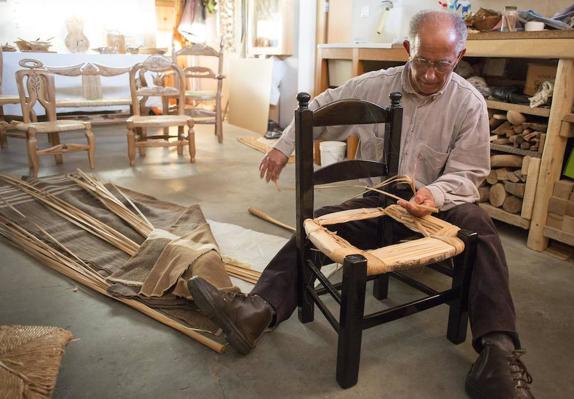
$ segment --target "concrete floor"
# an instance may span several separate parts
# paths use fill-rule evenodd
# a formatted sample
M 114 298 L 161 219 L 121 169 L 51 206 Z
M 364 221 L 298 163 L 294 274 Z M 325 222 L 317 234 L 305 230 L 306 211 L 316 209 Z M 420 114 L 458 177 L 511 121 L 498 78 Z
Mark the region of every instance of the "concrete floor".
M 12 247 L 0 241 L 0 324 L 30 324 L 59 326 L 70 329 L 78 339 L 67 345 L 54 398 L 304 398 L 464 398 L 464 378 L 475 356 L 469 342 L 454 347 L 445 337 L 447 310 L 444 306 L 366 331 L 364 335 L 359 384 L 348 390 L 340 390 L 335 380 L 336 336 L 319 311 L 313 324 L 301 325 L 295 315 L 262 340 L 254 352 L 244 358 L 230 350 L 224 354 L 217 354 L 196 342 L 132 309 L 80 286 L 43 266 Z M 266 233 L 287 236 L 285 231 L 247 214 L 248 206 L 258 207 L 290 225 L 294 223 L 294 165 L 289 165 L 281 179 L 282 193 L 259 180 L 257 167 L 261 154 L 238 143 L 236 138 L 249 133 L 226 124 L 224 145 L 218 144 L 210 127 L 199 127 L 197 134 L 197 163 L 189 164 L 186 158 L 177 158 L 175 150 L 153 149 L 131 169 L 127 164 L 125 131 L 121 126 L 96 128 L 97 146 L 96 173 L 103 179 L 179 204 L 200 203 L 208 219 L 231 223 Z M 528 352 L 524 359 L 534 378 L 533 392 L 540 398 L 574 398 L 574 343 L 572 332 L 574 328 L 574 264 L 526 249 L 526 232 L 499 223 L 510 266 L 511 286 L 516 304 L 522 341 Z M 10 139 L 8 148 L 0 152 L 0 172 L 15 175 L 28 174 L 23 140 Z M 85 154 L 70 154 L 59 167 L 50 157 L 42 159 L 41 176 L 88 168 Z M 414 298 L 412 290 L 392 281 L 391 298 Z M 377 303 L 370 297 L 366 306 L 371 310 Z

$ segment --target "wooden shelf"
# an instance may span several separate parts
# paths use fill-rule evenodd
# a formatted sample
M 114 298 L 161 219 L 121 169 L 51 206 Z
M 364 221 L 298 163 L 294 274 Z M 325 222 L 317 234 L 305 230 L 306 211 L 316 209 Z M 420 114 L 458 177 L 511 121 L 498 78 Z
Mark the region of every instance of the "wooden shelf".
M 496 144 L 492 144 L 491 142 L 490 147 L 491 151 L 492 150 L 514 154 L 518 155 L 535 157 L 540 158 L 542 154 L 536 151 L 525 150 L 506 145 Z
M 512 214 L 502 209 L 493 206 L 487 203 L 479 203 L 479 206 L 487 212 L 491 218 L 528 230 L 530 226 L 530 221 L 524 218 L 517 214 Z
M 539 107 L 535 108 L 531 108 L 526 105 L 507 103 L 499 101 L 493 100 L 486 100 L 488 108 L 507 111 L 511 110 L 520 112 L 524 114 L 545 117 L 550 117 L 550 108 L 543 108 Z
M 549 226 L 545 226 L 543 230 L 544 237 L 556 240 L 571 246 L 574 246 L 574 235 Z

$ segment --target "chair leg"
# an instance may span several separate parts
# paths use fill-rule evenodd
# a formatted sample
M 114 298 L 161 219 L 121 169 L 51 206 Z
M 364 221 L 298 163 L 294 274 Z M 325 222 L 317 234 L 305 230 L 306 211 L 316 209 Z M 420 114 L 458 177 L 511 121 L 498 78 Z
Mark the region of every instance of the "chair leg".
M 184 126 L 178 126 L 177 142 L 177 146 L 176 147 L 178 156 L 182 156 L 183 154 L 183 147 L 185 143 L 184 134 Z
M 37 139 L 36 130 L 30 129 L 27 133 L 27 149 L 29 162 L 30 174 L 33 177 L 37 177 L 39 169 L 39 158 L 37 152 Z
M 49 140 L 52 146 L 57 146 L 61 144 L 60 140 L 59 133 L 55 132 L 56 133 L 50 133 L 49 136 Z M 63 158 L 62 154 L 55 154 L 54 157 L 56 164 L 62 164 L 63 162 Z
M 196 150 L 195 141 L 195 133 L 193 127 L 189 126 L 191 127 L 188 127 L 188 148 L 190 159 L 190 163 L 196 162 L 195 161 Z
M 308 323 L 314 320 L 314 302 L 308 290 L 309 288 L 313 289 L 315 279 L 313 274 L 306 265 L 300 265 L 301 261 L 300 259 L 298 262 L 299 274 L 298 283 L 298 317 L 301 323 Z
M 0 149 L 4 149 L 6 147 L 7 141 L 6 134 L 6 130 L 3 126 L 2 128 L 2 121 L 0 121 Z
M 353 386 L 357 383 L 358 379 L 362 337 L 362 322 L 364 314 L 365 295 L 366 287 L 366 279 L 367 275 L 366 270 L 367 262 L 365 258 L 359 255 L 350 255 L 345 258 L 343 265 L 343 280 L 339 328 L 337 363 L 337 381 L 342 388 L 349 388 Z
M 142 142 L 148 141 L 147 140 L 147 129 L 145 128 L 141 128 L 140 134 L 140 138 Z M 143 146 L 136 147 L 138 148 L 139 156 L 141 157 L 145 157 L 146 153 L 146 148 Z M 135 134 L 134 136 L 134 143 L 136 143 Z
M 136 146 L 135 142 L 134 129 L 129 127 L 128 128 L 127 140 L 128 148 L 128 157 L 130 166 L 134 166 L 135 162 L 135 153 L 136 151 L 135 146 Z
M 215 133 L 217 137 L 218 141 L 218 143 L 222 143 L 223 141 L 222 121 L 222 120 L 221 116 L 216 113 L 215 120 Z
M 86 127 L 86 133 L 85 133 L 88 145 L 88 157 L 90 169 L 94 170 L 95 166 L 95 138 L 90 124 Z
M 465 251 L 454 258 L 454 266 L 452 284 L 452 289 L 457 290 L 460 294 L 457 298 L 449 304 L 449 314 L 447 332 L 447 339 L 455 344 L 459 344 L 465 341 L 467 332 L 468 322 L 468 297 L 471 275 L 475 258 L 477 234 L 465 231 L 461 231 L 458 236 L 465 242 Z
M 382 274 L 375 279 L 373 283 L 373 295 L 376 299 L 381 300 L 385 300 L 388 296 L 389 282 L 389 274 Z

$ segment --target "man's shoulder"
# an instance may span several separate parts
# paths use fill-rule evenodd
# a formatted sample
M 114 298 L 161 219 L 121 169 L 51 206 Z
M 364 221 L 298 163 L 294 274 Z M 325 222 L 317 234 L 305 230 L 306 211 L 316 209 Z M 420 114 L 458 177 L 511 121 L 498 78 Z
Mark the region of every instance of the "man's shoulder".
M 404 66 L 395 67 L 368 72 L 360 75 L 352 79 L 352 80 L 358 84 L 374 80 L 387 81 L 393 81 L 397 79 L 401 79 L 402 74 Z
M 451 89 L 453 90 L 453 94 L 460 98 L 462 101 L 465 97 L 469 105 L 473 104 L 482 106 L 486 107 L 486 102 L 482 94 L 470 83 L 465 79 L 459 75 L 453 72 L 451 80 Z

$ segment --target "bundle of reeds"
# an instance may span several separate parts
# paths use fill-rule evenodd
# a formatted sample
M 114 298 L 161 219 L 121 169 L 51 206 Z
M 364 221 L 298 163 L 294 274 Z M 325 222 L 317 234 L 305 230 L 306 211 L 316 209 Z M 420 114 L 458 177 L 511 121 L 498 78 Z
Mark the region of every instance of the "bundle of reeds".
M 69 222 L 96 236 L 128 254 L 132 256 L 138 252 L 139 245 L 116 230 L 74 206 L 45 190 L 42 190 L 26 182 L 7 175 L 0 175 L 0 180 L 5 182 L 17 188 L 36 199 L 48 207 L 56 212 Z
M 119 188 L 112 184 L 111 185 L 129 204 L 135 212 L 131 210 L 112 193 L 105 185 L 105 184 L 95 177 L 89 175 L 78 169 L 76 174 L 69 175 L 69 178 L 81 187 L 92 194 L 96 198 L 109 210 L 115 214 L 131 226 L 135 230 L 144 237 L 148 237 L 153 229 L 153 225 L 149 221 L 138 208 Z
M 14 245 L 51 268 L 79 283 L 107 296 L 123 303 L 181 332 L 207 346 L 213 350 L 220 353 L 224 351 L 224 345 L 202 334 L 202 330 L 192 328 L 168 317 L 164 314 L 147 306 L 143 303 L 132 299 L 118 297 L 110 295 L 107 290 L 110 285 L 107 281 L 84 262 L 51 236 L 44 231 L 48 242 L 52 242 L 61 250 L 56 250 L 44 240 L 39 239 L 20 225 L 12 222 L 0 215 L 0 234 Z

